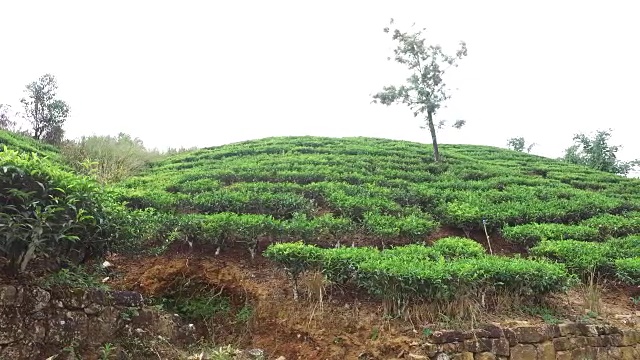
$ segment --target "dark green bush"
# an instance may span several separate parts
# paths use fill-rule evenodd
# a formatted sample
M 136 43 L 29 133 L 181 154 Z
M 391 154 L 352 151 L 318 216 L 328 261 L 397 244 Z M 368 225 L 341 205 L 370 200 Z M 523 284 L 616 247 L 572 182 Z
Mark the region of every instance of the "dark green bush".
M 471 239 L 458 237 L 448 237 L 446 238 L 442 238 L 434 242 L 434 244 L 430 247 L 446 259 L 471 258 L 478 258 L 487 254 L 483 246 L 479 243 Z
M 581 225 L 588 226 L 598 230 L 602 237 L 620 237 L 633 234 L 640 234 L 640 212 L 632 212 L 619 215 L 605 214 L 599 215 L 588 219 L 581 222 Z
M 321 249 L 314 246 L 300 243 L 275 244 L 268 247 L 264 254 L 269 258 L 282 264 L 294 280 L 304 271 L 311 269 L 321 269 L 331 281 L 342 283 L 352 280 L 359 286 L 374 295 L 400 303 L 423 300 L 451 300 L 455 297 L 471 295 L 493 290 L 503 290 L 517 295 L 535 296 L 566 289 L 573 281 L 563 265 L 540 261 L 484 255 L 483 249 L 474 246 L 464 239 L 451 238 L 444 241 L 439 248 L 447 254 L 447 260 L 432 247 L 413 245 L 397 247 L 380 252 L 371 248 L 340 248 Z
M 81 261 L 87 256 L 103 254 L 111 244 L 112 235 L 119 225 L 111 222 L 108 214 L 118 207 L 109 194 L 104 191 L 95 181 L 87 177 L 81 177 L 65 171 L 35 154 L 27 154 L 5 149 L 0 154 L 0 226 L 2 230 L 0 237 L 0 254 L 9 260 L 10 271 L 25 270 L 30 260 L 37 257 L 46 256 L 53 258 Z
M 585 242 L 573 240 L 561 240 L 559 241 L 543 241 L 536 246 L 530 249 L 531 254 L 535 256 L 540 256 L 564 263 L 570 271 L 583 275 L 595 270 L 607 271 L 611 270 L 610 267 L 611 260 L 609 256 L 609 247 L 602 243 Z
M 502 229 L 503 237 L 508 241 L 529 246 L 534 245 L 543 240 L 569 240 L 592 241 L 596 241 L 600 239 L 600 235 L 597 229 L 582 225 L 571 225 L 552 223 L 545 223 L 541 224 L 533 223 L 514 226 L 507 226 Z
M 602 243 L 593 243 L 569 240 L 555 241 L 544 241 L 530 250 L 533 255 L 546 257 L 550 259 L 564 263 L 573 272 L 580 275 L 585 276 L 594 271 L 607 276 L 612 276 L 617 273 L 619 275 L 616 264 L 617 260 L 627 259 L 640 257 L 640 236 L 630 236 L 625 238 L 614 238 Z
M 629 284 L 634 285 L 640 285 L 640 257 L 633 257 L 635 258 L 620 259 L 616 260 L 615 263 L 616 274 L 619 279 Z

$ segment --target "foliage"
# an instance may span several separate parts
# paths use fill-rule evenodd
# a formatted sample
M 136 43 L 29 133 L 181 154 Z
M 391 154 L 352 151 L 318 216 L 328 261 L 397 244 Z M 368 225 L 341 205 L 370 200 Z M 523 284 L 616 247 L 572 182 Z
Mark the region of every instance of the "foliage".
M 531 296 L 564 290 L 573 280 L 562 266 L 547 262 L 485 255 L 483 251 L 460 238 L 449 238 L 436 248 L 413 245 L 380 251 L 369 248 L 341 248 L 321 249 L 314 246 L 300 243 L 274 244 L 266 248 L 265 255 L 271 259 L 282 264 L 292 273 L 292 268 L 297 276 L 304 271 L 314 268 L 321 268 L 330 280 L 342 283 L 352 281 L 374 295 L 401 303 L 424 300 L 450 300 L 457 296 L 483 293 L 500 288 L 507 291 L 523 295 Z
M 100 271 L 87 271 L 85 266 L 80 265 L 78 266 L 72 266 L 60 269 L 56 272 L 49 274 L 41 280 L 41 285 L 47 288 L 58 288 L 62 287 L 75 288 L 91 288 L 108 289 L 107 285 L 101 282 L 99 276 L 105 273 L 101 274 Z
M 617 260 L 640 257 L 640 236 L 630 236 L 625 238 L 616 238 L 600 243 L 594 243 L 571 240 L 549 241 L 544 241 L 535 247 L 531 249 L 532 255 L 545 257 L 565 264 L 569 270 L 584 277 L 588 276 L 591 272 L 595 271 L 606 276 L 612 276 L 615 272 Z
M 458 237 L 449 237 L 445 238 L 441 238 L 434 243 L 431 248 L 441 255 L 446 259 L 469 258 L 478 258 L 484 256 L 486 252 L 483 246 L 477 242 L 471 239 Z
M 527 146 L 526 141 L 524 137 L 515 137 L 507 140 L 507 147 L 512 150 L 520 152 L 525 152 L 530 153 L 532 149 L 536 144 L 532 143 Z
M 160 153 L 148 150 L 139 138 L 132 138 L 129 134 L 120 133 L 116 136 L 84 136 L 74 141 L 65 141 L 61 147 L 61 152 L 65 159 L 77 173 L 94 176 L 100 183 L 113 183 L 124 179 L 148 166 L 152 161 L 160 158 Z
M 27 96 L 21 99 L 24 109 L 26 118 L 32 126 L 33 136 L 36 140 L 44 140 L 51 144 L 59 144 L 63 138 L 63 132 L 62 127 L 70 111 L 69 106 L 63 101 L 56 98 L 58 85 L 55 77 L 50 74 L 45 74 L 35 81 L 27 85 L 25 92 Z
M 507 240 L 516 243 L 524 244 L 528 246 L 532 246 L 543 240 L 563 240 L 568 239 L 586 241 L 595 241 L 601 238 L 598 230 L 592 227 L 581 225 L 571 225 L 555 223 L 532 223 L 514 226 L 507 226 L 502 229 L 503 237 Z
M 640 257 L 633 257 L 635 258 L 620 259 L 616 260 L 615 263 L 616 274 L 619 279 L 629 284 L 634 285 L 640 285 Z
M 640 160 L 636 160 L 628 162 L 618 160 L 616 154 L 619 150 L 621 146 L 609 145 L 609 140 L 611 136 L 611 130 L 599 130 L 592 138 L 584 134 L 576 134 L 573 139 L 575 144 L 565 150 L 564 160 L 571 163 L 587 166 L 594 169 L 611 173 L 625 175 L 634 168 L 640 164 Z
M 3 151 L 5 146 L 9 149 L 16 151 L 27 153 L 37 153 L 40 157 L 45 158 L 56 164 L 63 166 L 63 161 L 57 147 L 37 141 L 32 138 L 7 131 L 0 130 L 0 151 Z
M 401 237 L 413 240 L 419 240 L 424 238 L 434 232 L 438 229 L 438 223 L 431 218 L 428 214 L 414 213 L 404 216 L 398 216 L 386 215 L 372 212 L 368 212 L 364 214 L 363 224 L 367 232 L 373 235 L 384 239 Z
M 139 226 L 148 232 L 141 237 L 150 243 L 167 244 L 177 240 L 223 248 L 239 241 L 251 251 L 257 238 L 310 243 L 341 243 L 354 235 L 375 238 L 386 244 L 393 240 L 423 241 L 441 227 L 483 230 L 482 221 L 486 219 L 488 231 L 511 231 L 513 240 L 531 246 L 544 237 L 551 239 L 603 240 L 611 235 L 621 236 L 638 232 L 633 225 L 636 211 L 640 209 L 640 180 L 626 178 L 536 156 L 486 146 L 442 145 L 442 153 L 447 162 L 436 164 L 431 160 L 429 151 L 420 144 L 380 139 L 360 138 L 282 137 L 257 140 L 182 153 L 159 160 L 139 173 L 113 186 L 117 199 L 128 203 L 128 207 L 140 211 L 152 207 L 158 220 L 141 213 L 126 216 L 142 216 L 149 225 Z M 189 217 L 209 223 L 208 236 L 184 235 Z M 246 225 L 258 237 L 244 242 L 248 232 L 239 228 Z M 611 217 L 613 222 L 604 227 L 596 223 L 600 217 Z M 252 218 L 245 223 L 239 219 Z M 594 229 L 600 233 L 595 238 Z
M 34 154 L 26 154 L 6 149 L 0 153 L 0 225 L 2 232 L 0 239 L 0 254 L 9 260 L 8 266 L 11 271 L 24 270 L 33 258 L 44 256 L 60 259 L 69 258 L 81 260 L 88 255 L 100 255 L 110 246 L 111 234 L 117 225 L 109 221 L 110 207 L 116 208 L 108 193 L 104 192 L 95 182 L 88 178 L 78 176 L 60 169 L 48 161 Z
M 633 234 L 640 234 L 640 212 L 630 212 L 621 215 L 603 214 L 587 219 L 581 222 L 581 226 L 587 226 L 598 231 L 601 237 L 620 237 Z
M 457 61 L 468 54 L 465 42 L 460 42 L 460 48 L 455 55 L 446 55 L 440 45 L 427 45 L 421 30 L 414 33 L 403 32 L 396 28 L 392 33 L 392 40 L 398 42 L 394 52 L 394 60 L 400 64 L 404 65 L 411 71 L 411 76 L 406 79 L 407 85 L 395 86 L 385 86 L 382 91 L 373 96 L 374 102 L 379 102 L 384 105 L 390 105 L 396 103 L 406 104 L 416 116 L 425 116 L 425 121 L 431 135 L 433 147 L 434 158 L 436 162 L 440 161 L 440 155 L 436 135 L 435 123 L 433 118 L 446 100 L 450 98 L 449 90 L 443 80 L 443 76 L 450 67 L 457 66 Z M 453 127 L 460 127 L 464 125 L 464 121 L 458 120 Z M 386 27 L 383 32 L 389 33 L 390 29 Z
M 569 270 L 579 274 L 586 274 L 595 269 L 602 269 L 608 266 L 610 261 L 608 247 L 598 243 L 583 242 L 574 240 L 561 240 L 557 241 L 544 241 L 531 249 L 531 253 L 535 256 L 540 256 L 563 262 Z

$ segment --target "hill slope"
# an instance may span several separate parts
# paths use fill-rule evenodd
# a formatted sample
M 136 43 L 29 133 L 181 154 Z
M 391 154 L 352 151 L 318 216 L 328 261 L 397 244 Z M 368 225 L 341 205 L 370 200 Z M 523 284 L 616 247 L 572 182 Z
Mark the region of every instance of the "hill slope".
M 579 319 L 594 308 L 579 290 L 569 290 L 574 280 L 595 270 L 622 288 L 602 290 L 602 307 L 614 315 L 635 311 L 629 299 L 640 295 L 632 285 L 640 281 L 640 235 L 640 193 L 640 180 L 629 179 L 531 155 L 486 146 L 442 145 L 443 164 L 433 164 L 429 146 L 409 142 L 364 138 L 279 137 L 250 141 L 174 155 L 118 185 L 117 191 L 139 217 L 132 237 L 142 240 L 143 249 L 164 250 L 176 244 L 189 245 L 172 249 L 185 252 L 164 257 L 142 256 L 132 260 L 113 260 L 127 275 L 118 283 L 125 288 L 135 288 L 152 297 L 166 297 L 183 283 L 201 281 L 233 298 L 244 293 L 254 310 L 251 345 L 293 358 L 357 358 L 364 350 L 380 349 L 380 358 L 393 358 L 400 350 L 397 345 L 408 325 L 430 323 L 434 328 L 507 318 L 532 319 L 522 309 L 543 309 L 562 318 Z M 413 322 L 394 321 L 392 325 L 381 317 L 382 310 Z M 295 301 L 298 287 L 311 301 Z M 372 338 L 372 330 L 384 323 L 380 338 Z M 511 256 L 513 252 L 537 255 L 546 259 Z M 348 333 L 353 342 L 335 343 Z M 245 247 L 255 258 L 247 262 L 247 254 Z M 485 223 L 492 243 L 484 234 Z
M 231 213 L 253 218 L 253 222 L 275 222 L 281 225 L 288 222 L 325 222 L 321 225 L 309 225 L 305 237 L 312 238 L 351 236 L 356 233 L 387 240 L 402 238 L 414 241 L 424 239 L 441 227 L 461 229 L 466 231 L 481 230 L 485 221 L 489 231 L 502 229 L 507 226 L 535 223 L 552 223 L 575 224 L 603 214 L 636 214 L 631 211 L 640 209 L 640 180 L 625 178 L 549 159 L 487 146 L 442 145 L 444 164 L 433 164 L 429 146 L 409 142 L 364 138 L 283 137 L 270 138 L 199 150 L 167 158 L 144 173 L 122 183 L 123 197 L 135 208 L 153 207 L 163 212 L 217 215 Z M 278 227 L 279 235 L 286 236 L 287 225 Z M 615 235 L 620 236 L 636 232 L 630 229 Z
M 4 145 L 11 149 L 22 152 L 29 153 L 36 153 L 42 156 L 48 157 L 50 159 L 55 162 L 62 162 L 61 157 L 57 148 L 56 147 L 39 142 L 29 137 L 2 130 L 0 130 L 0 150 L 1 152 Z

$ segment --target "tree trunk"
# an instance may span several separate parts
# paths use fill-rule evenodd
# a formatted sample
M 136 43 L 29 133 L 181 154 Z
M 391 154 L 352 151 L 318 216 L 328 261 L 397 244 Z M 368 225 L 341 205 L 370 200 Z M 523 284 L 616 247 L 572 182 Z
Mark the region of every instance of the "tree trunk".
M 434 158 L 435 163 L 440 161 L 440 157 L 437 140 L 435 127 L 434 124 L 431 111 L 428 111 L 427 115 L 427 125 L 428 125 L 431 136 L 433 148 Z

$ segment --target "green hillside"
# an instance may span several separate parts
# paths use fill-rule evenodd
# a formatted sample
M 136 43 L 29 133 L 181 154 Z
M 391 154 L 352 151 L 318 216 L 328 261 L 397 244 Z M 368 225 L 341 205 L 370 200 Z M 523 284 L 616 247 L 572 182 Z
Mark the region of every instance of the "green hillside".
M 570 270 L 596 266 L 605 271 L 616 272 L 616 260 L 640 257 L 640 245 L 633 235 L 640 234 L 640 181 L 600 172 L 550 159 L 488 146 L 442 145 L 443 163 L 433 163 L 429 147 L 419 143 L 367 138 L 282 137 L 250 141 L 199 150 L 167 158 L 140 175 L 132 178 L 119 185 L 120 198 L 144 215 L 157 221 L 156 225 L 142 228 L 138 237 L 167 245 L 176 240 L 185 240 L 194 245 L 214 245 L 219 249 L 237 245 L 246 246 L 254 256 L 260 242 L 292 242 L 301 240 L 308 244 L 332 245 L 343 243 L 376 245 L 422 242 L 433 237 L 439 229 L 474 231 L 483 231 L 485 224 L 490 234 L 532 249 L 531 253 L 565 262 L 579 256 L 580 246 L 566 246 L 566 240 L 599 247 L 600 259 L 590 258 L 577 265 L 570 263 Z M 636 258 L 618 266 L 626 274 L 633 274 Z M 613 251 L 609 241 L 623 242 L 625 251 Z M 546 240 L 556 240 L 551 246 Z
M 58 149 L 53 146 L 39 142 L 29 137 L 16 134 L 8 131 L 0 130 L 0 151 L 2 151 L 4 146 L 17 151 L 28 153 L 36 153 L 42 156 L 44 156 L 55 162 L 61 162 L 62 160 Z

